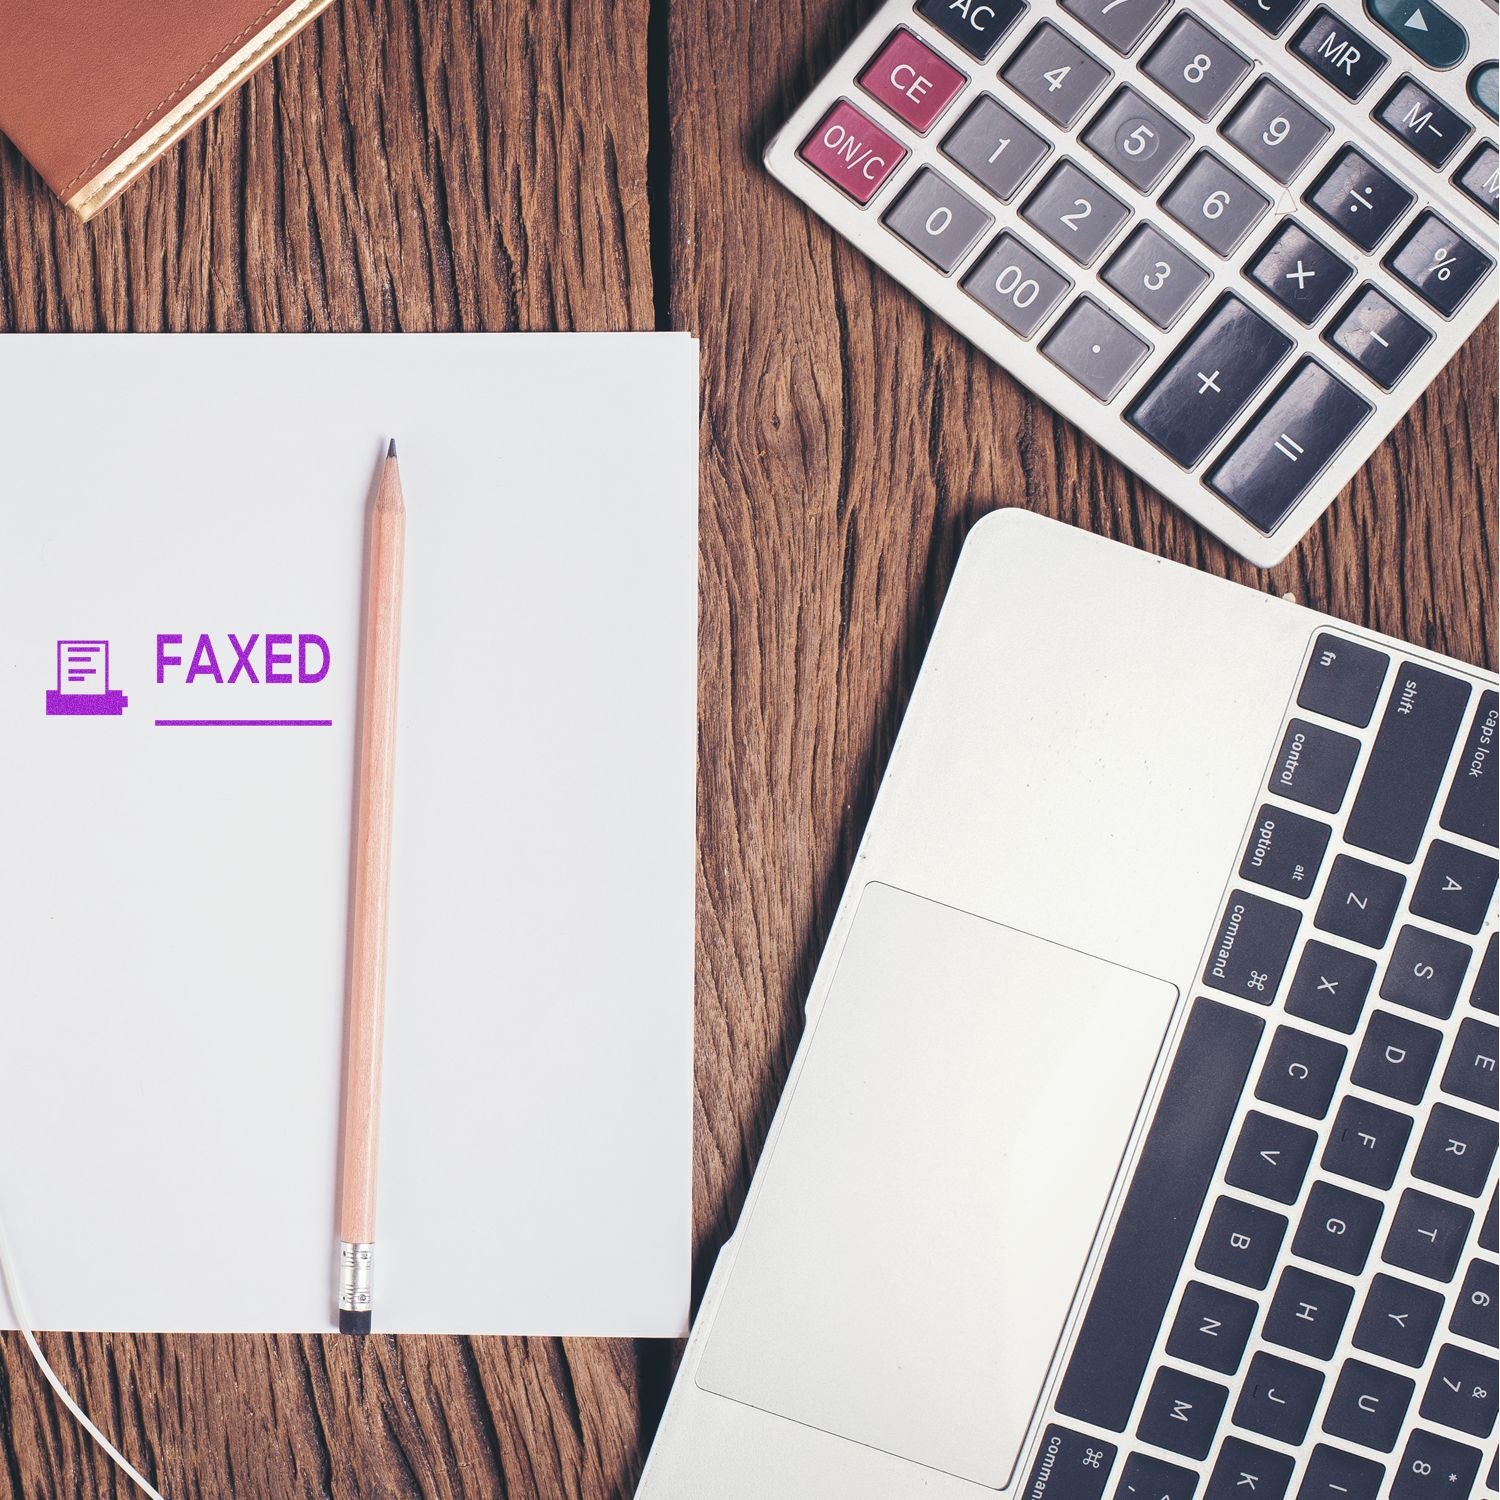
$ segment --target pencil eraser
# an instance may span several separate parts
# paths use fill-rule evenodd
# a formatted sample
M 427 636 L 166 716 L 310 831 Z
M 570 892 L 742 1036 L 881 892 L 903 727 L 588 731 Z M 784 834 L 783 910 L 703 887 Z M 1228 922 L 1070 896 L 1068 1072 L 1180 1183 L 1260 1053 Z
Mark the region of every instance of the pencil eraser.
M 339 1313 L 339 1332 L 343 1334 L 366 1335 L 371 1332 L 371 1313 L 367 1311 L 350 1311 L 341 1309 Z

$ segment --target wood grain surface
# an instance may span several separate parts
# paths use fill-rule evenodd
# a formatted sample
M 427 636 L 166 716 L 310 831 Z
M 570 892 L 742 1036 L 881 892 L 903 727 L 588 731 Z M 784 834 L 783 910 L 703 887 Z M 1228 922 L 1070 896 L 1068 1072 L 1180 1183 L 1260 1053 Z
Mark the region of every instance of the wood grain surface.
M 702 338 L 701 671 L 695 1155 L 696 1293 L 737 1213 L 798 1034 L 802 999 L 958 550 L 969 524 L 993 505 L 1018 503 L 1489 667 L 1495 667 L 1496 320 L 1489 320 L 1286 564 L 1263 574 L 1230 555 L 923 311 L 772 183 L 758 164 L 763 142 L 872 8 L 865 0 L 343 0 L 87 229 L 71 221 L 10 146 L 0 147 L 0 330 L 690 329 Z M 668 1343 L 575 1340 L 47 1335 L 44 1346 L 89 1408 L 173 1500 L 191 1497 L 623 1496 L 631 1494 L 679 1352 Z M 0 1336 L 0 1500 L 132 1494 L 51 1399 L 15 1336 Z

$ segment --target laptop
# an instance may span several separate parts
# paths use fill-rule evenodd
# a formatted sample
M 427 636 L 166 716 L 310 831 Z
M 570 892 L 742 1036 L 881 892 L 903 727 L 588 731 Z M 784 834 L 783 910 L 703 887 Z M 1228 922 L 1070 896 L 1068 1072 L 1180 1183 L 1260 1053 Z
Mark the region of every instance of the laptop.
M 1042 1500 L 1452 1500 L 1495 1487 L 1496 1353 L 1497 691 L 1493 675 L 1023 511 L 999 510 L 967 539 L 810 993 L 804 1033 L 736 1232 L 718 1258 L 642 1480 L 642 1500 L 976 1499 L 990 1492 Z

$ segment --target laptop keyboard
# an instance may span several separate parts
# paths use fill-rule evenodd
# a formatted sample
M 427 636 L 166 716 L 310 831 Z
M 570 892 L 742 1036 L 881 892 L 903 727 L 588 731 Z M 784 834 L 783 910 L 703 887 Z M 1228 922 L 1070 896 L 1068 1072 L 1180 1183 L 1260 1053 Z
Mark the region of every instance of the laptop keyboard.
M 1282 556 L 1415 398 L 1493 300 L 1500 156 L 1494 137 L 1497 65 L 1493 13 L 1461 23 L 1431 0 L 1374 0 L 1356 15 L 1300 0 L 943 0 L 889 0 L 767 153 L 775 174 L 982 348 L 1232 545 L 1262 565 Z
M 1023 1487 L 1027 1500 L 1378 1500 L 1453 1500 L 1496 1485 L 1493 1444 L 1500 1376 L 1497 1352 L 1497 941 L 1494 918 L 1500 814 L 1500 703 L 1495 690 L 1325 630 L 1315 637 L 1190 1006 Z

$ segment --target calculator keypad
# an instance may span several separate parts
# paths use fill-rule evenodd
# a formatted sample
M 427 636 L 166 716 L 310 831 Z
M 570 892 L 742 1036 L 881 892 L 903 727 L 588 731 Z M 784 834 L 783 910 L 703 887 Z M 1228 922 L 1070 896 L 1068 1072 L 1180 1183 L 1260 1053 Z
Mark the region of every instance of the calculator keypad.
M 1101 279 L 1160 329 L 1169 329 L 1210 278 L 1206 269 L 1152 225 L 1140 225 L 1105 267 Z
M 1093 395 L 1105 403 L 1113 400 L 1150 351 L 1150 346 L 1090 298 L 1081 296 L 1056 324 L 1041 346 L 1043 353 Z
M 1002 202 L 1008 202 L 1051 150 L 1045 139 L 991 95 L 981 95 L 942 142 L 941 152 Z
M 1189 136 L 1134 90 L 1123 86 L 1094 118 L 1083 135 L 1085 145 L 1139 191 L 1149 194 L 1188 145 Z
M 1224 125 L 1222 133 L 1253 161 L 1282 185 L 1290 182 L 1330 134 L 1330 127 L 1269 78 L 1263 78 L 1252 88 Z
M 1142 70 L 1200 120 L 1210 120 L 1251 69 L 1246 57 L 1191 14 L 1181 14 L 1143 62 Z
M 1371 253 L 1385 238 L 1414 200 L 1413 194 L 1351 146 L 1338 154 L 1310 189 L 1306 199 L 1313 209 L 1361 249 Z
M 1014 333 L 1028 339 L 1047 318 L 1072 285 L 1070 279 L 1034 253 L 1012 235 L 1003 232 L 963 281 L 964 289 Z
M 1212 153 L 1200 152 L 1160 201 L 1163 209 L 1199 240 L 1221 256 L 1229 256 L 1270 206 L 1270 199 Z
M 1110 78 L 1111 71 L 1048 22 L 1037 26 L 1023 46 L 1003 68 L 1001 76 L 1021 97 L 1060 127 L 1070 128 Z
M 1023 208 L 1022 216 L 1078 264 L 1089 265 L 1129 215 L 1127 205 L 1074 163 L 1065 159 L 1051 171 Z
M 1315 323 L 1353 274 L 1352 267 L 1321 241 L 1311 235 L 1294 221 L 1284 219 L 1246 265 L 1246 274 L 1302 324 Z
M 1475 217 L 1499 218 L 1500 152 L 1487 111 L 1497 69 L 1435 0 L 1367 0 L 1357 11 L 1329 0 L 886 0 L 794 144 L 797 156 L 843 195 L 813 202 L 852 233 L 854 213 L 886 249 L 862 243 L 919 291 L 929 285 L 939 310 L 1111 448 L 1110 420 L 1133 429 L 1116 452 L 1257 562 L 1275 561 L 1296 520 L 1312 515 L 1436 366 L 1478 319 L 1481 286 L 1490 295 L 1495 257 Z M 780 140 L 771 149 L 773 171 L 789 175 Z
M 1002 39 L 1027 10 L 1026 0 L 985 0 L 984 4 L 954 4 L 952 0 L 917 0 L 916 12 L 964 50 L 975 61 L 984 62 L 991 56 Z
M 1385 53 L 1326 6 L 1319 6 L 1299 28 L 1290 45 L 1290 50 L 1344 97 L 1357 100 L 1389 60 Z
M 991 215 L 934 169 L 921 168 L 882 218 L 885 225 L 944 274 L 949 274 L 994 220 Z

